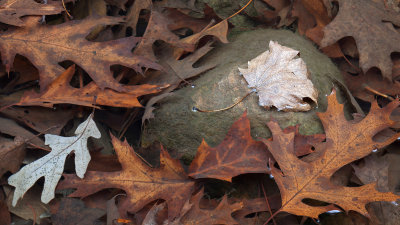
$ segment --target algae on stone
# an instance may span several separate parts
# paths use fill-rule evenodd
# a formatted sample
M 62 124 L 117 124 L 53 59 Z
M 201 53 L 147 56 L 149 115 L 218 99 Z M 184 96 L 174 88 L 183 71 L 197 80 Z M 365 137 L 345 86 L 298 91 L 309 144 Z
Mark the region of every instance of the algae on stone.
M 323 128 L 315 112 L 325 112 L 327 104 L 326 95 L 330 94 L 333 88 L 337 88 L 339 101 L 346 104 L 345 110 L 348 116 L 351 108 L 342 85 L 336 85 L 342 82 L 341 74 L 337 67 L 309 41 L 298 35 L 286 30 L 261 29 L 242 33 L 230 38 L 231 43 L 218 46 L 199 63 L 216 62 L 220 65 L 204 74 L 194 81 L 195 89 L 189 86 L 176 91 L 174 95 L 163 100 L 155 113 L 155 118 L 145 125 L 142 135 L 142 145 L 147 146 L 155 141 L 161 142 L 167 149 L 177 151 L 184 159 L 193 158 L 203 138 L 211 146 L 217 145 L 222 141 L 230 127 L 246 110 L 251 123 L 251 133 L 254 138 L 266 138 L 271 136 L 266 124 L 272 118 L 277 120 L 282 128 L 293 125 L 300 124 L 300 134 L 307 134 L 324 133 Z M 258 96 L 253 94 L 231 109 L 225 111 L 208 113 L 192 112 L 193 106 L 203 109 L 219 109 L 228 106 L 242 98 L 249 90 L 243 77 L 239 74 L 238 67 L 247 68 L 247 62 L 268 49 L 268 44 L 271 39 L 281 44 L 300 51 L 300 56 L 305 62 L 310 73 L 310 77 L 315 87 L 319 91 L 318 105 L 308 112 L 283 112 L 272 109 L 268 110 L 258 105 Z

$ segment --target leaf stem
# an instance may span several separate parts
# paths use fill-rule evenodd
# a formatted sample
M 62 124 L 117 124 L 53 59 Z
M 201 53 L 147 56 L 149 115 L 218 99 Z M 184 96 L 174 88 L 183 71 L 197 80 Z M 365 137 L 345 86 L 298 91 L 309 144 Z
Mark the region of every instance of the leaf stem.
M 251 91 L 249 92 L 243 97 L 238 101 L 231 105 L 227 107 L 220 109 L 210 110 L 206 110 L 200 109 L 194 106 L 192 109 L 193 111 L 204 112 L 218 112 L 227 110 L 232 108 L 241 102 L 247 97 L 255 91 Z

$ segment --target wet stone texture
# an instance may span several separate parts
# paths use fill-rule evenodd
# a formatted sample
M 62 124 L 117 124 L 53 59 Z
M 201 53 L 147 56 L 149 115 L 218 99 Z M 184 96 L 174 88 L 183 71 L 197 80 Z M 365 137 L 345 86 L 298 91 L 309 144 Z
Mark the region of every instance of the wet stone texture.
M 300 134 L 307 134 L 323 133 L 323 128 L 315 112 L 322 112 L 326 110 L 327 103 L 326 96 L 331 93 L 332 88 L 336 88 L 340 103 L 345 103 L 345 113 L 347 117 L 352 111 L 350 100 L 342 84 L 342 77 L 338 69 L 329 58 L 320 52 L 311 42 L 288 30 L 282 30 L 261 29 L 240 33 L 231 32 L 229 39 L 229 44 L 219 45 L 201 60 L 200 64 L 215 62 L 219 64 L 216 68 L 201 75 L 193 82 L 195 87 L 188 86 L 175 91 L 173 95 L 164 99 L 155 111 L 155 118 L 144 126 L 141 143 L 144 148 L 155 141 L 161 142 L 169 151 L 176 152 L 182 159 L 190 161 L 194 156 L 203 138 L 211 146 L 216 146 L 223 140 L 229 128 L 246 110 L 251 123 L 251 133 L 254 138 L 266 138 L 272 135 L 265 124 L 272 118 L 277 120 L 282 128 L 293 125 L 300 124 Z M 250 91 L 244 78 L 239 74 L 238 67 L 247 68 L 247 62 L 268 49 L 269 40 L 276 41 L 280 44 L 300 51 L 300 56 L 305 62 L 310 73 L 310 77 L 314 86 L 318 91 L 318 107 L 316 104 L 309 112 L 284 112 L 273 109 L 266 109 L 258 105 L 258 96 L 254 93 L 233 108 L 225 111 L 208 113 L 196 112 L 192 110 L 194 106 L 201 109 L 217 109 L 224 108 L 239 100 Z

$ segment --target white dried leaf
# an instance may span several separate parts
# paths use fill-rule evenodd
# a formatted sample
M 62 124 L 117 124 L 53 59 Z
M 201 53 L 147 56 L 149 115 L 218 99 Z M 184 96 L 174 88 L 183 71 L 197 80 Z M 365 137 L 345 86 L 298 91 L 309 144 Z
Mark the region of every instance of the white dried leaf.
M 274 106 L 279 110 L 290 111 L 307 111 L 311 109 L 311 105 L 302 100 L 308 98 L 317 103 L 317 92 L 308 76 L 306 65 L 301 58 L 295 58 L 299 52 L 288 47 L 280 45 L 276 42 L 270 41 L 268 50 L 255 58 L 248 62 L 248 69 L 239 68 L 239 70 L 248 83 L 250 88 L 255 88 L 259 96 L 259 106 L 269 107 Z
M 75 132 L 75 136 L 71 137 L 65 137 L 49 134 L 45 134 L 45 144 L 50 146 L 52 150 L 49 154 L 25 166 L 16 173 L 9 177 L 8 183 L 16 188 L 14 193 L 12 205 L 15 206 L 20 198 L 32 187 L 37 180 L 44 176 L 45 178 L 44 188 L 42 192 L 41 200 L 43 203 L 47 203 L 54 198 L 54 191 L 63 173 L 65 160 L 68 154 L 74 151 L 75 155 L 75 162 L 76 172 L 79 177 L 83 178 L 90 160 L 91 159 L 87 145 L 87 140 L 89 137 L 100 138 L 101 134 L 91 116 L 87 120 L 79 125 Z

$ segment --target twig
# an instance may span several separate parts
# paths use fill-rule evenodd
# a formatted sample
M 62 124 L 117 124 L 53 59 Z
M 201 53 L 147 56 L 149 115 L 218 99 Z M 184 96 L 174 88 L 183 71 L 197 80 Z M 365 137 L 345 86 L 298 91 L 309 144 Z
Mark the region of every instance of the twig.
M 241 102 L 247 97 L 255 91 L 251 91 L 249 92 L 243 97 L 238 101 L 235 103 L 227 107 L 220 109 L 210 110 L 206 110 L 200 109 L 194 106 L 192 109 L 193 111 L 198 112 L 215 112 L 224 111 L 234 107 L 235 106 Z

